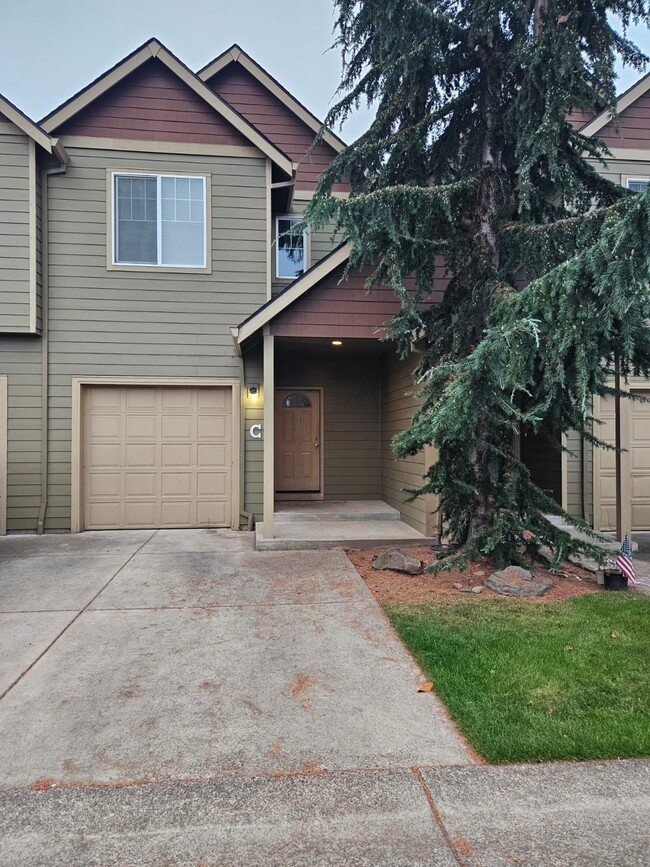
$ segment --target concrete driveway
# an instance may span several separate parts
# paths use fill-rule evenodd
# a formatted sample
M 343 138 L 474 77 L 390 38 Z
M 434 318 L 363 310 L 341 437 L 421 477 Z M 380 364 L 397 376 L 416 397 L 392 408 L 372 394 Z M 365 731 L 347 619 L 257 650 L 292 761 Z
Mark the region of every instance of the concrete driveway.
M 484 774 L 502 770 L 472 766 L 472 757 L 433 694 L 417 692 L 423 677 L 342 551 L 254 552 L 251 534 L 222 531 L 134 531 L 0 539 L 0 861 L 3 865 L 182 864 L 212 865 L 375 864 L 507 864 L 512 860 L 484 860 L 493 849 L 487 816 L 501 795 L 505 810 L 514 798 L 525 811 L 522 779 L 488 781 Z M 632 864 L 639 848 L 639 817 L 632 809 L 649 770 L 641 762 L 588 767 L 590 777 L 571 778 L 551 799 L 554 810 L 564 797 L 568 811 L 576 809 L 576 791 L 582 793 L 580 832 L 570 825 L 572 864 L 580 864 L 580 843 L 593 848 L 593 830 L 589 830 L 589 796 L 601 797 L 605 782 L 618 794 L 606 821 L 612 852 L 620 856 L 624 844 Z M 540 844 L 521 835 L 507 851 L 530 858 Z M 612 817 L 635 815 L 622 841 L 610 828 Z M 534 790 L 530 789 L 530 811 L 537 812 Z M 470 846 L 469 810 L 476 839 Z M 484 801 L 487 814 L 475 813 Z

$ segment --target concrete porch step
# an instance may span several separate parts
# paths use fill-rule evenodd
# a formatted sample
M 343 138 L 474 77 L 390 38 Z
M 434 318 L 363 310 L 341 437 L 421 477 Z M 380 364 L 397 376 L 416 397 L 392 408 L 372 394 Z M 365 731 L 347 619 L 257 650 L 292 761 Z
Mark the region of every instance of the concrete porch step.
M 264 539 L 263 522 L 256 523 L 256 547 L 257 551 L 272 550 L 306 550 L 340 548 L 367 548 L 394 545 L 434 545 L 437 540 L 423 535 L 401 521 L 374 520 L 308 521 L 288 521 L 275 523 L 274 539 Z
M 327 500 L 325 501 L 294 501 L 276 502 L 274 517 L 276 522 L 309 522 L 378 521 L 400 521 L 400 514 L 398 510 L 379 500 Z

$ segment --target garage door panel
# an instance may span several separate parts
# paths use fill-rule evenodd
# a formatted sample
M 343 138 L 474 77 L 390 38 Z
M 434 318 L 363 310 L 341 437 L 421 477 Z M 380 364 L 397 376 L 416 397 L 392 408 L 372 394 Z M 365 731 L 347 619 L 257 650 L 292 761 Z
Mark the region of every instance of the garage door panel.
M 164 468 L 185 467 L 191 467 L 195 462 L 195 453 L 196 445 L 192 443 L 166 443 L 162 445 L 161 461 Z
M 162 409 L 166 411 L 171 410 L 182 410 L 186 411 L 194 408 L 196 400 L 196 395 L 194 391 L 190 389 L 170 388 L 164 388 L 160 390 Z
M 120 525 L 121 520 L 120 507 L 119 501 L 107 502 L 109 503 L 98 502 L 94 502 L 87 504 L 86 513 L 86 520 L 89 527 L 96 529 L 110 529 Z
M 229 481 L 228 477 L 226 473 L 207 473 L 203 472 L 198 474 L 197 483 L 197 491 L 200 496 L 215 495 L 221 497 L 225 497 L 229 495 L 228 485 Z
M 632 445 L 631 452 L 631 466 L 632 470 L 650 470 L 650 441 L 648 444 L 644 444 L 644 446 Z
M 198 465 L 203 468 L 208 467 L 221 467 L 226 466 L 229 461 L 230 449 L 228 445 L 224 444 L 211 444 L 199 443 L 197 447 Z
M 197 437 L 200 439 L 213 439 L 225 441 L 230 441 L 230 432 L 229 427 L 230 419 L 226 417 L 199 415 L 197 419 Z
M 157 475 L 154 473 L 136 473 L 127 471 L 124 475 L 124 492 L 126 497 L 137 497 L 146 496 L 155 497 L 157 494 Z
M 223 526 L 228 524 L 228 506 L 227 502 L 197 501 L 197 523 L 202 526 L 209 525 Z
M 157 445 L 152 443 L 137 443 L 127 442 L 125 446 L 125 468 L 154 467 L 157 463 Z
M 121 464 L 121 447 L 117 444 L 94 443 L 90 445 L 87 451 L 87 455 L 89 460 L 89 465 L 95 469 L 100 468 L 118 468 Z
M 162 497 L 185 496 L 191 495 L 193 486 L 193 480 L 191 475 L 187 473 L 162 473 Z
M 224 387 L 178 387 L 95 386 L 84 389 L 83 479 L 84 526 L 89 529 L 153 527 L 229 526 L 232 500 L 232 389 Z
M 100 440 L 104 440 L 119 439 L 121 436 L 120 423 L 120 416 L 115 414 L 102 414 L 89 417 L 89 432 L 93 439 Z
M 157 420 L 157 416 L 151 415 L 133 414 L 129 413 L 124 417 L 125 428 L 125 432 L 127 439 L 158 439 Z
M 159 516 L 158 501 L 152 498 L 151 500 L 126 500 L 124 503 L 124 526 L 131 528 L 137 528 L 156 527 L 159 523 Z
M 162 418 L 162 433 L 163 439 L 177 438 L 186 439 L 194 438 L 193 430 L 195 423 L 194 417 L 184 414 L 175 416 L 166 414 Z
M 121 402 L 126 410 L 132 411 L 142 409 L 155 410 L 157 407 L 157 389 L 152 387 L 142 387 L 130 386 L 123 388 L 116 388 L 121 392 L 122 396 Z
M 101 473 L 97 472 L 89 474 L 88 481 L 88 491 L 90 496 L 95 497 L 120 497 L 120 475 L 113 473 Z

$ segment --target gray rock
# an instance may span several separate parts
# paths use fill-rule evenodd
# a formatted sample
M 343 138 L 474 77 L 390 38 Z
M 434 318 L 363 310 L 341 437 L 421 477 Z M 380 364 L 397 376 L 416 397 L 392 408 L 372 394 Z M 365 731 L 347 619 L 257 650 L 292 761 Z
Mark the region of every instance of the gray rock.
M 460 583 L 455 583 L 451 586 L 453 586 L 453 588 L 460 591 L 463 590 L 463 585 Z
M 483 585 L 478 585 L 473 587 L 472 586 L 471 592 L 476 594 L 480 594 L 484 589 Z
M 517 566 L 510 566 L 503 570 L 492 573 L 485 581 L 485 587 L 501 595 L 517 597 L 539 597 L 545 594 L 553 585 L 550 579 L 539 576 L 533 576 L 530 571 Z
M 378 570 L 391 570 L 413 574 L 419 574 L 422 569 L 422 562 L 409 554 L 394 547 L 390 547 L 384 554 L 372 557 L 372 568 Z

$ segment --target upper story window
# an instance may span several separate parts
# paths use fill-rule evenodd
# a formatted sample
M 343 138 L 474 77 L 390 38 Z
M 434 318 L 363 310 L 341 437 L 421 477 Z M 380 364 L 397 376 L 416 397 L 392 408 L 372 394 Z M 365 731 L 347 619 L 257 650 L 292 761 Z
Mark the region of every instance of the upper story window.
M 277 217 L 276 222 L 276 277 L 280 279 L 295 279 L 305 272 L 305 235 L 292 233 L 292 227 L 300 222 L 300 218 L 288 217 Z
M 131 173 L 125 174 L 114 173 L 113 178 L 113 251 L 112 264 L 119 266 L 145 266 L 178 269 L 190 268 L 207 269 L 207 248 L 206 177 Z
M 627 187 L 628 189 L 639 192 L 643 192 L 647 187 L 649 180 L 648 178 L 635 178 L 629 177 L 626 179 Z

